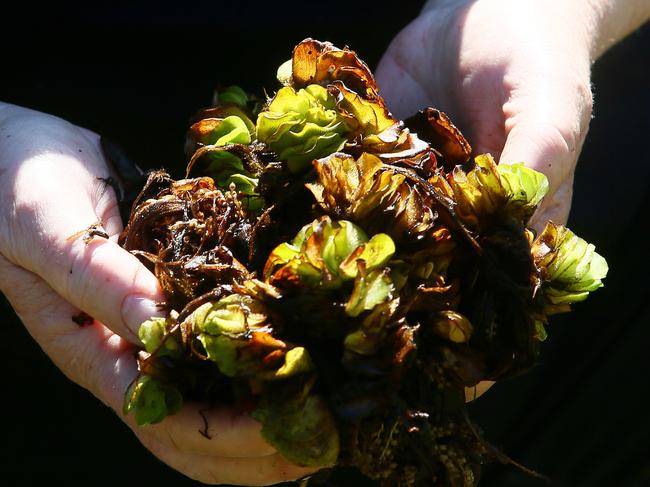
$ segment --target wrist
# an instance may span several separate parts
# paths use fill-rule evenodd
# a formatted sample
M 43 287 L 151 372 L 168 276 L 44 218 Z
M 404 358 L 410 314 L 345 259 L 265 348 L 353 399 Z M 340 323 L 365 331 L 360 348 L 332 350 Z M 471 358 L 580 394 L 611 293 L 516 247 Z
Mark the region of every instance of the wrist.
M 614 44 L 638 28 L 650 19 L 650 3 L 646 0 L 581 0 L 585 13 L 590 19 L 592 35 L 590 49 L 592 61 L 594 61 Z

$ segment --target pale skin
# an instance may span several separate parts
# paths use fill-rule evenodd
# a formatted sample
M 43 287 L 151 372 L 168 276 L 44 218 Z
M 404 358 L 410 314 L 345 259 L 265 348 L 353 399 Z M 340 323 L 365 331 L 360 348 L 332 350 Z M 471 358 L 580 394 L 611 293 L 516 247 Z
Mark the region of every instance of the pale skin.
M 155 426 L 139 427 L 121 413 L 123 393 L 136 373 L 134 347 L 138 345 L 137 324 L 160 311 L 155 304 L 163 299 L 155 278 L 138 260 L 115 243 L 122 227 L 113 190 L 98 178 L 107 178 L 108 168 L 99 148 L 98 135 L 48 115 L 0 103 L 0 287 L 35 340 L 66 375 L 116 411 L 147 449 L 167 464 L 194 479 L 213 484 L 266 485 L 305 476 L 312 471 L 289 464 L 261 438 L 259 424 L 247 416 L 239 416 L 226 409 L 207 411 L 210 440 L 197 433 L 204 425 L 196 404 L 186 405 L 180 413 Z M 383 94 L 396 116 L 406 116 L 425 106 L 437 106 L 453 117 L 479 152 L 490 151 L 503 162 L 523 161 L 548 175 L 552 191 L 537 219 L 565 220 L 569 209 L 573 171 L 591 117 L 590 64 L 601 52 L 650 17 L 650 1 L 481 0 L 476 2 L 429 2 L 419 17 L 402 31 L 389 48 L 376 71 Z M 81 238 L 69 240 L 70 236 L 99 221 L 110 238 L 95 237 L 87 246 Z M 96 319 L 93 325 L 81 327 L 70 319 L 81 309 Z M 480 384 L 468 397 L 480 394 L 487 384 Z

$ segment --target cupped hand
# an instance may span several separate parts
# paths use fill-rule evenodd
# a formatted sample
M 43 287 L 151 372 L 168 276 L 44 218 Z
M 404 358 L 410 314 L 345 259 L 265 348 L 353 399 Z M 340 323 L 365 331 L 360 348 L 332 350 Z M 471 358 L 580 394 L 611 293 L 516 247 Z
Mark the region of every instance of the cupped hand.
M 592 110 L 592 96 L 590 87 L 591 43 L 586 2 L 507 0 L 437 0 L 427 4 L 420 15 L 396 37 L 381 60 L 376 73 L 381 92 L 394 114 L 402 119 L 429 105 L 446 112 L 465 134 L 477 154 L 489 151 L 501 164 L 524 161 L 526 165 L 543 173 L 549 178 L 550 190 L 531 222 L 538 230 L 550 219 L 557 223 L 565 223 L 570 209 L 574 169 L 587 132 Z
M 313 471 L 289 464 L 261 439 L 259 422 L 224 408 L 205 410 L 209 439 L 198 432 L 205 427 L 199 404 L 188 404 L 177 414 L 156 425 L 141 427 L 135 425 L 132 415 L 125 417 L 120 413 L 124 392 L 137 373 L 134 351 L 138 344 L 137 331 L 140 322 L 160 312 L 157 304 L 163 298 L 155 277 L 132 255 L 117 245 L 116 240 L 122 228 L 115 194 L 106 181 L 110 173 L 100 148 L 98 135 L 52 116 L 9 105 L 0 105 L 0 287 L 31 334 L 56 365 L 72 380 L 88 390 L 118 413 L 146 448 L 164 462 L 188 476 L 206 483 L 226 483 L 242 485 L 266 485 L 303 477 Z M 109 237 L 96 236 L 86 244 L 79 232 L 98 222 Z

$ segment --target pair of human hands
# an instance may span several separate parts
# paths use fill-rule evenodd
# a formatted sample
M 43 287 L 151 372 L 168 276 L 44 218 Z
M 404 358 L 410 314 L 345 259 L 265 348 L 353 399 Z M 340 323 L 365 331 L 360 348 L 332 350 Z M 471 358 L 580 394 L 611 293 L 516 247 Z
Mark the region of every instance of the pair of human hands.
M 116 244 L 122 225 L 113 188 L 105 183 L 110 171 L 100 147 L 98 135 L 51 116 L 7 105 L 0 107 L 0 287 L 35 340 L 66 375 L 116 411 L 152 453 L 172 467 L 201 482 L 265 485 L 303 477 L 312 471 L 291 465 L 262 440 L 258 422 L 225 409 L 206 411 L 210 439 L 198 433 L 204 424 L 197 405 L 186 404 L 181 412 L 156 425 L 137 427 L 130 416 L 120 415 L 124 391 L 137 373 L 134 357 L 139 322 L 159 312 L 156 303 L 163 299 L 154 276 L 134 257 Z M 449 114 L 474 146 L 476 152 L 492 152 L 503 164 L 522 161 L 548 175 L 552 188 L 536 217 L 539 225 L 549 218 L 563 223 L 569 211 L 574 167 L 587 130 L 592 108 L 589 79 L 590 55 L 578 23 L 561 20 L 566 11 L 543 3 L 515 0 L 471 2 L 440 2 L 426 7 L 420 16 L 397 36 L 375 71 L 382 94 L 397 117 L 405 117 L 426 106 L 436 106 Z M 89 243 L 69 237 L 99 221 L 110 238 L 94 238 Z M 96 320 L 90 326 L 80 326 L 71 319 L 82 310 Z

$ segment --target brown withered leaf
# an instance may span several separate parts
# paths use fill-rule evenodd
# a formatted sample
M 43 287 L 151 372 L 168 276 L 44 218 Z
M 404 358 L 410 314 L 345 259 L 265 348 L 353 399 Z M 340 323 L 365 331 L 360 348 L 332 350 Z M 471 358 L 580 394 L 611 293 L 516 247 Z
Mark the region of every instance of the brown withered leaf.
M 412 308 L 413 311 L 419 311 L 424 310 L 431 311 L 435 311 L 447 309 L 453 309 L 457 307 L 460 301 L 460 283 L 456 281 L 449 285 L 434 285 L 432 286 L 420 285 L 417 289 L 418 296 Z
M 294 88 L 303 88 L 310 84 L 328 84 L 335 80 L 339 80 L 359 95 L 368 100 L 375 100 L 379 98 L 378 89 L 372 73 L 366 64 L 358 58 L 355 52 L 346 48 L 342 49 L 337 48 L 328 42 L 321 42 L 307 37 L 294 48 L 292 60 L 292 80 Z
M 372 153 L 387 161 L 394 163 L 399 160 L 406 159 L 413 159 L 418 158 L 427 153 L 433 154 L 433 151 L 427 143 L 419 139 L 416 134 L 412 134 L 409 129 L 404 127 L 402 122 L 396 122 L 379 133 L 370 135 L 363 137 L 359 136 L 349 141 L 345 146 L 345 150 L 357 156 L 364 152 Z M 433 159 L 435 162 L 435 155 Z
M 462 164 L 468 161 L 471 155 L 472 149 L 470 145 L 456 126 L 455 126 L 447 115 L 439 110 L 430 107 L 420 111 L 415 115 L 405 120 L 406 126 L 416 133 L 423 139 L 427 141 L 437 150 L 441 153 L 444 159 L 446 169 L 451 170 L 455 165 Z
M 365 153 L 356 160 L 351 156 L 343 153 L 335 153 L 330 156 L 313 162 L 318 175 L 318 182 L 306 185 L 314 195 L 318 203 L 325 211 L 342 219 L 348 219 L 376 232 L 385 232 L 395 239 L 400 240 L 407 236 L 415 237 L 432 229 L 437 216 L 429 199 L 420 189 L 405 182 L 405 176 L 385 166 L 377 156 Z M 385 218 L 388 213 L 393 218 Z
M 351 128 L 348 138 L 353 138 L 360 134 L 363 137 L 381 133 L 399 122 L 393 117 L 386 107 L 382 98 L 378 97 L 376 98 L 366 99 L 337 79 L 328 85 L 328 91 L 335 97 L 338 111 L 340 116 L 345 120 L 347 125 Z
M 405 320 L 401 320 L 400 325 L 396 330 L 393 336 L 394 355 L 392 359 L 393 363 L 398 367 L 402 366 L 417 347 L 415 337 L 415 335 L 420 325 L 410 326 Z
M 161 173 L 155 173 L 150 176 L 147 192 L 155 194 L 155 198 L 141 197 L 120 239 L 121 245 L 141 258 L 150 265 L 171 303 L 181 307 L 189 301 L 221 284 L 240 282 L 250 277 L 249 273 L 233 253 L 239 252 L 240 258 L 247 258 L 251 224 L 247 222 L 245 214 L 235 192 L 217 190 L 212 178 L 206 177 L 173 181 Z

